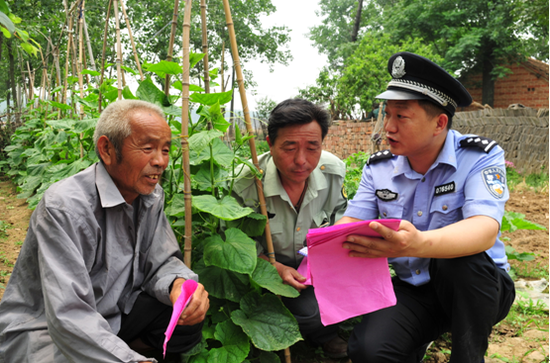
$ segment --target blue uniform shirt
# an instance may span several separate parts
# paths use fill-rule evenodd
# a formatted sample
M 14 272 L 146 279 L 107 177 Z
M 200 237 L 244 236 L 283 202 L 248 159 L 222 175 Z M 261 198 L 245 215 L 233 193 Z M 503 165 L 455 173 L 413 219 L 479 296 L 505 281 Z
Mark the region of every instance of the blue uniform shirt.
M 360 185 L 356 195 L 349 203 L 345 216 L 366 220 L 373 219 L 402 219 L 410 221 L 419 231 L 438 229 L 467 218 L 479 215 L 488 216 L 501 223 L 505 204 L 509 196 L 506 186 L 504 151 L 492 141 L 472 135 L 462 135 L 456 131 L 450 129 L 443 147 L 436 160 L 425 175 L 420 174 L 411 169 L 407 157 L 392 155 L 387 150 L 385 158 L 383 153 L 378 155 L 364 168 Z M 400 257 L 389 259 L 400 279 L 418 286 L 426 283 L 430 280 L 429 271 L 429 258 Z M 509 270 L 504 244 L 499 238 L 500 232 L 494 244 L 487 252 L 499 268 Z M 468 145 L 461 146 L 460 141 Z

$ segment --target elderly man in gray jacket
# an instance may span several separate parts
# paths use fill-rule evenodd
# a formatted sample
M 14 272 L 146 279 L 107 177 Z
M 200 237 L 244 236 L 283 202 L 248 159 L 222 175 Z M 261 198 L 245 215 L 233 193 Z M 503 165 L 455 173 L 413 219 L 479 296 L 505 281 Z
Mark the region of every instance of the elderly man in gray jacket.
M 0 305 L 0 362 L 156 362 L 140 353 L 163 349 L 164 333 L 170 319 L 173 304 L 181 294 L 181 286 L 186 279 L 198 280 L 198 276 L 183 264 L 180 249 L 163 210 L 164 192 L 158 184 L 162 173 L 168 164 L 171 132 L 160 108 L 146 102 L 134 100 L 122 100 L 112 104 L 104 110 L 98 122 L 94 137 L 97 152 L 101 160 L 87 169 L 51 186 L 32 215 L 27 236 Z M 201 340 L 202 323 L 209 306 L 208 294 L 200 283 L 188 307 L 182 312 L 167 351 L 177 353 L 186 352 Z

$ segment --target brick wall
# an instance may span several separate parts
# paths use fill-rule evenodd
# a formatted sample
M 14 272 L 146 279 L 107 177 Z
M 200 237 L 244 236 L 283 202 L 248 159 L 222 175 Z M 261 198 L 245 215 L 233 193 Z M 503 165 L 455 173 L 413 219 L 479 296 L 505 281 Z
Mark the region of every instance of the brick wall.
M 534 108 L 549 108 L 549 83 L 548 78 L 539 72 L 528 69 L 529 64 L 507 66 L 513 73 L 495 82 L 494 97 L 494 103 L 493 108 L 508 108 L 509 105 L 519 103 L 527 107 Z M 482 102 L 482 74 L 469 77 L 464 83 L 474 100 L 480 103 Z M 549 67 L 543 63 L 539 62 L 543 66 Z M 468 110 L 472 108 L 467 108 L 463 110 Z M 546 68 L 546 75 L 548 71 Z
M 464 134 L 475 134 L 496 140 L 506 153 L 505 159 L 515 164 L 519 172 L 526 173 L 540 172 L 542 166 L 548 172 L 549 160 L 549 109 L 520 109 L 516 110 L 502 109 L 484 109 L 486 110 L 456 113 L 453 122 L 453 128 Z M 361 151 L 369 153 L 388 148 L 387 143 L 384 139 L 379 146 L 371 140 L 371 135 L 376 126 L 376 122 L 335 121 L 324 141 L 324 149 L 343 159 L 354 153 Z

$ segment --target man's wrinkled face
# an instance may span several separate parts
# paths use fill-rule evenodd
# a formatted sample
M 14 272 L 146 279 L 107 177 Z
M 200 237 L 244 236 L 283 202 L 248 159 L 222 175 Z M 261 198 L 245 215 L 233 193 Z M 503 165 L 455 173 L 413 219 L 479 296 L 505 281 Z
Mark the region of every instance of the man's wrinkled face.
M 322 148 L 322 131 L 318 122 L 313 121 L 307 124 L 287 126 L 278 130 L 278 134 L 274 142 L 267 138 L 273 160 L 278 170 L 283 184 L 302 184 L 316 167 L 321 156 Z
M 116 185 L 127 203 L 131 204 L 139 194 L 146 195 L 153 192 L 169 162 L 169 155 L 171 140 L 171 131 L 166 121 L 156 113 L 148 110 L 138 110 L 131 117 L 131 133 L 123 143 L 120 163 L 116 159 L 108 170 Z

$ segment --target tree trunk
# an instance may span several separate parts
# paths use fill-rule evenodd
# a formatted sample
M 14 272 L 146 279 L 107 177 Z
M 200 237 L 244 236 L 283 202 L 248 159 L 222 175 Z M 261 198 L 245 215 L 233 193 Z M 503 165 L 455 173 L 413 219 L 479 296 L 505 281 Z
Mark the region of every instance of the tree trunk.
M 15 111 L 16 113 L 19 108 L 19 107 L 16 90 L 15 79 L 15 64 L 14 66 L 15 61 L 14 59 L 12 45 L 13 41 L 11 39 L 7 41 L 7 46 L 9 61 L 9 80 L 11 89 L 12 97 L 14 104 Z
M 352 42 L 356 42 L 358 37 L 359 27 L 360 29 L 361 17 L 363 2 L 363 0 L 359 0 L 358 2 L 358 6 L 355 19 L 354 26 L 352 30 L 351 36 L 351 40 Z
M 487 104 L 492 107 L 494 107 L 494 89 L 495 81 L 491 73 L 494 67 L 493 59 L 489 52 L 487 52 L 484 57 L 482 61 L 483 62 L 482 67 L 482 104 Z

